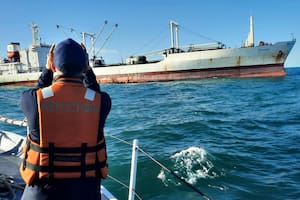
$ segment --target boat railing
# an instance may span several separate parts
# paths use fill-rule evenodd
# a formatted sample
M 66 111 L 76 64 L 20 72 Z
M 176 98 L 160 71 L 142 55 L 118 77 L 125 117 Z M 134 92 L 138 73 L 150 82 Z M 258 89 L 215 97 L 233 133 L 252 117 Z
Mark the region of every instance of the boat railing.
M 167 172 L 173 176 L 179 181 L 187 186 L 195 192 L 199 194 L 203 199 L 209 200 L 211 198 L 205 194 L 195 187 L 186 181 L 185 179 L 178 175 L 173 171 L 168 168 L 158 160 L 156 159 L 138 145 L 138 140 L 134 139 L 132 144 L 129 142 L 119 138 L 116 136 L 109 134 L 107 136 L 115 139 L 119 141 L 128 145 L 132 146 L 132 155 L 131 168 L 130 179 L 129 192 L 129 196 L 128 200 L 134 200 L 134 195 L 132 194 L 135 194 L 135 196 L 138 196 L 135 190 L 136 171 L 137 165 L 137 153 L 140 152 L 145 156 L 148 158 Z

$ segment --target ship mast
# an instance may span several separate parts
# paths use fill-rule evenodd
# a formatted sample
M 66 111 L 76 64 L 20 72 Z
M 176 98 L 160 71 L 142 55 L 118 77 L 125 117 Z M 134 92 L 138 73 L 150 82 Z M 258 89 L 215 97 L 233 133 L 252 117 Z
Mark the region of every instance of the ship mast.
M 177 22 L 171 20 L 170 22 L 170 26 L 171 40 L 171 48 L 174 48 L 175 46 L 176 43 L 176 49 L 180 48 L 179 47 L 178 36 L 178 23 L 175 23 Z M 175 34 L 175 39 L 174 36 L 174 32 Z
M 254 45 L 254 31 L 253 18 L 254 17 L 250 16 L 250 29 L 247 39 L 244 44 L 244 47 L 253 47 Z

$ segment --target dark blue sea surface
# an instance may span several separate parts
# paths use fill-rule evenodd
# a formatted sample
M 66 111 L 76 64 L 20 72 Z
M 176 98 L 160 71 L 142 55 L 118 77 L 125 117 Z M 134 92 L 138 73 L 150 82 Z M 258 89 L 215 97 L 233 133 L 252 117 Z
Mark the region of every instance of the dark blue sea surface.
M 250 199 L 295 200 L 300 198 L 300 68 L 287 68 L 287 76 L 283 77 L 255 78 L 220 78 L 191 81 L 132 84 L 101 84 L 101 89 L 109 93 L 112 99 L 112 110 L 107 120 L 105 128 L 109 160 L 109 175 L 129 185 L 129 178 L 132 146 L 114 138 L 116 137 L 131 143 L 133 139 L 139 139 L 139 147 L 179 176 L 212 199 Z M 200 195 L 185 185 L 148 157 L 139 151 L 136 185 L 136 193 L 143 199 L 159 200 L 164 199 L 202 199 Z M 18 106 L 20 94 L 28 87 L 0 86 L 0 114 L 14 119 L 23 120 L 24 117 Z M 127 199 L 128 189 L 108 178 L 101 183 L 119 199 Z M 26 128 L 0 122 L 0 129 L 26 135 Z

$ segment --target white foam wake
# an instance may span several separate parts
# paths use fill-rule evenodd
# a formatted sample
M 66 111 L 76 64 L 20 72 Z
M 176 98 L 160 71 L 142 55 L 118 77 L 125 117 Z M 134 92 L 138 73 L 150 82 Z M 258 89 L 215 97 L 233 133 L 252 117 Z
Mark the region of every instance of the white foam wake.
M 201 148 L 197 147 L 190 147 L 177 153 L 176 153 L 170 157 L 172 162 L 173 167 L 168 169 L 174 172 L 181 177 L 186 181 L 191 184 L 196 184 L 199 179 L 208 178 L 212 178 L 216 176 L 216 174 L 210 171 L 213 167 L 213 163 L 207 158 L 207 154 L 205 150 Z M 162 180 L 164 184 L 168 185 L 168 182 L 171 182 L 177 185 L 180 183 L 175 183 L 173 178 L 162 169 L 158 175 L 157 177 Z

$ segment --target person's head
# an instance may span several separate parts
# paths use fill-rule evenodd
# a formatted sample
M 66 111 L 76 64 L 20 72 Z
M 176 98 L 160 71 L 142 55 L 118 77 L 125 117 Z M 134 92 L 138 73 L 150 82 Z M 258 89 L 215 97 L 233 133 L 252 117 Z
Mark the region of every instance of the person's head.
M 56 69 L 58 69 L 63 75 L 70 76 L 80 76 L 85 68 L 87 64 L 86 52 L 84 51 L 83 47 L 72 39 L 68 38 L 68 39 L 62 41 L 56 45 L 55 46 L 53 53 L 53 61 Z

